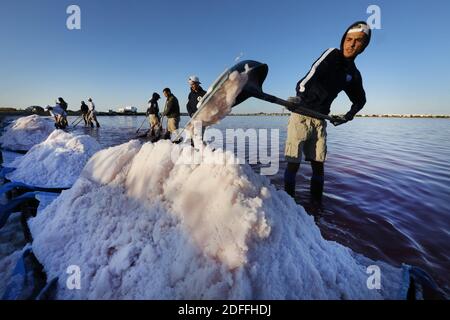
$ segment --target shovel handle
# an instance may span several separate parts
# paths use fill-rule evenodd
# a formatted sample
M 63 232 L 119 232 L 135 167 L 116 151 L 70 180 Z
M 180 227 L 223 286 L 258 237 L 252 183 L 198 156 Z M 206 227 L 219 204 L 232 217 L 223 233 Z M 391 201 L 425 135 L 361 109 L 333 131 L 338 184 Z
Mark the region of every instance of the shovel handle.
M 137 134 L 140 130 L 144 124 L 147 119 L 147 116 L 146 116 L 142 123 L 137 130 L 136 133 Z
M 252 92 L 252 96 L 263 100 L 272 103 L 281 105 L 287 108 L 289 111 L 297 113 L 318 119 L 331 121 L 334 119 L 329 116 L 312 110 L 304 107 L 299 104 L 291 102 L 285 100 L 269 94 L 262 92 Z
M 72 125 L 77 121 L 78 121 L 80 117 L 83 117 L 81 116 L 78 117 L 74 120 L 72 121 L 71 125 Z

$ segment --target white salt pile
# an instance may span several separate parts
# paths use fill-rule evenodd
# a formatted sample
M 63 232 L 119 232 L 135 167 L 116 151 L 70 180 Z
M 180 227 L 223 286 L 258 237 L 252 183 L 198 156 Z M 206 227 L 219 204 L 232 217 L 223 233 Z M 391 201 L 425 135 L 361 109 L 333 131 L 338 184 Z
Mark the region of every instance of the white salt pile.
M 42 142 L 55 130 L 54 121 L 48 117 L 41 117 L 37 115 L 30 115 L 30 116 L 18 118 L 5 128 L 5 132 L 3 132 L 0 138 L 0 143 L 2 148 L 21 151 L 28 151 L 33 146 Z
M 11 166 L 18 169 L 6 175 L 9 180 L 24 183 L 35 187 L 52 188 L 67 188 L 73 185 L 90 157 L 101 148 L 98 142 L 93 138 L 87 135 L 78 136 L 59 130 L 55 130 L 45 141 L 31 148 L 26 155 L 12 162 Z
M 283 191 L 276 190 L 268 179 L 253 172 L 249 165 L 213 164 L 221 157 L 235 157 L 231 154 L 207 148 L 202 150 L 205 161 L 200 164 L 187 164 L 193 148 L 162 141 L 141 145 L 137 140 L 101 151 L 91 158 L 73 187 L 66 191 L 29 222 L 34 241 L 33 250 L 50 278 L 59 277 L 57 298 L 62 299 L 372 299 L 395 298 L 401 281 L 401 271 L 381 263 L 358 257 L 349 249 L 337 243 L 324 240 L 312 218 Z M 379 265 L 383 276 L 381 290 L 370 290 L 367 285 L 369 264 Z M 69 275 L 67 269 L 74 266 L 80 269 L 81 290 L 69 290 L 66 285 Z

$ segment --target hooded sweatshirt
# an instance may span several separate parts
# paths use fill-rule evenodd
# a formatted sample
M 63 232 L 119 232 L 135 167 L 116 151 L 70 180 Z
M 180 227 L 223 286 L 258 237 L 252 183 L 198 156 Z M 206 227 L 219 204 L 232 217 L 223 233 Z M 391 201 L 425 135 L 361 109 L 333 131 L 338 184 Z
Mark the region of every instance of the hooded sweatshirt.
M 342 52 L 344 40 L 348 31 L 358 24 L 367 24 L 364 22 L 358 22 L 351 25 L 344 34 L 341 41 L 341 49 L 331 48 L 327 50 L 315 61 L 307 75 L 298 82 L 296 88 L 297 94 L 301 99 L 302 106 L 327 115 L 330 111 L 331 104 L 340 92 L 344 91 L 352 102 L 351 110 L 345 116 L 347 120 L 352 120 L 356 113 L 362 109 L 366 102 L 366 97 L 362 82 L 362 77 L 354 62 L 354 59 L 349 59 L 345 58 Z M 367 40 L 365 46 L 366 48 L 370 40 L 370 28 Z

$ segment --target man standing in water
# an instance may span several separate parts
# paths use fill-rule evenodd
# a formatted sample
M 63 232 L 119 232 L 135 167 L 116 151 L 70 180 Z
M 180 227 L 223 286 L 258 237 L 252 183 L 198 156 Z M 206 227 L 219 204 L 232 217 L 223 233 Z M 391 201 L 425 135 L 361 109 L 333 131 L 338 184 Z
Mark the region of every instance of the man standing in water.
M 332 123 L 336 126 L 352 120 L 356 113 L 362 109 L 366 102 L 365 92 L 363 88 L 361 75 L 355 65 L 354 61 L 358 55 L 362 53 L 369 44 L 372 32 L 366 22 L 357 22 L 350 26 L 342 37 L 340 49 L 333 48 L 326 50 L 312 66 L 308 74 L 296 84 L 297 96 L 289 100 L 302 106 L 327 115 L 330 111 L 331 104 L 340 92 L 344 91 L 352 102 L 351 110 L 342 116 L 334 116 Z M 293 110 L 288 123 L 288 131 L 285 149 L 285 155 L 287 166 L 284 176 L 285 191 L 295 198 L 295 188 L 296 174 L 299 168 L 303 152 L 306 161 L 311 161 L 312 173 L 310 187 L 311 203 L 315 206 L 321 207 L 324 182 L 324 163 L 327 151 L 326 140 L 326 121 L 298 114 Z
M 89 116 L 88 116 L 91 127 L 95 126 L 92 124 L 95 122 L 98 129 L 101 126 L 97 120 L 96 114 L 95 105 L 92 99 L 93 98 L 89 98 L 88 100 Z
M 157 134 L 160 130 L 161 125 L 160 120 L 160 114 L 159 110 L 158 101 L 160 99 L 160 95 L 155 92 L 152 94 L 152 98 L 148 101 L 148 108 L 146 112 L 146 115 L 149 119 L 150 127 L 149 136 L 153 137 L 158 135 Z
M 170 134 L 171 134 L 177 130 L 179 126 L 180 118 L 180 109 L 179 105 L 178 100 L 171 92 L 170 88 L 166 88 L 162 91 L 167 100 L 166 101 L 165 107 L 163 115 L 167 117 L 167 129 Z
M 81 101 L 81 105 L 80 110 L 82 115 L 83 121 L 84 119 L 85 126 L 87 126 L 89 122 L 88 116 L 89 112 L 89 108 L 84 101 Z
M 65 129 L 67 126 L 67 114 L 65 110 L 63 109 L 59 103 L 59 99 L 58 101 L 57 99 L 55 107 L 47 106 L 44 110 L 48 111 L 55 121 L 55 127 L 58 129 Z

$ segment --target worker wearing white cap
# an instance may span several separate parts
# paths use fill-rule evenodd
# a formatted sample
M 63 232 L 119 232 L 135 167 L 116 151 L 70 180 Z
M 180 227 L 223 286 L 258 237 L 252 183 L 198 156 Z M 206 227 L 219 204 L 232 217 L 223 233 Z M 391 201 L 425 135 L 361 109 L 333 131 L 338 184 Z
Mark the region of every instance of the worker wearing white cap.
M 327 50 L 315 61 L 307 74 L 296 85 L 297 96 L 288 99 L 300 106 L 326 115 L 330 113 L 331 104 L 342 90 L 346 93 L 352 104 L 349 111 L 345 115 L 333 116 L 331 123 L 336 126 L 351 121 L 366 103 L 366 96 L 363 86 L 362 77 L 354 62 L 357 57 L 365 50 L 371 40 L 371 30 L 365 21 L 358 21 L 350 26 L 342 36 L 340 48 L 331 48 Z M 294 198 L 296 194 L 296 177 L 302 158 L 311 163 L 312 173 L 310 184 L 311 203 L 318 208 L 321 208 L 324 185 L 324 164 L 327 153 L 327 133 L 325 120 L 309 117 L 296 112 L 293 107 L 288 124 L 287 137 L 285 145 L 285 157 L 287 165 L 284 177 L 285 191 Z
M 192 117 L 195 113 L 197 110 L 197 106 L 198 104 L 206 93 L 206 92 L 200 85 L 201 83 L 198 77 L 194 75 L 189 77 L 188 82 L 190 86 L 190 93 L 189 93 L 187 105 L 186 105 L 189 116 Z

